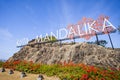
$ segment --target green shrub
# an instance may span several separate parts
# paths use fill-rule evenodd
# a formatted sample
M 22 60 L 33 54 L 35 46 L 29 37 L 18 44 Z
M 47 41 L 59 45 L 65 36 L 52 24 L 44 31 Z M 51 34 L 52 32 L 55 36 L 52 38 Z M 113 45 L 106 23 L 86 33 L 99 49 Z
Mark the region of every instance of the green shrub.
M 4 62 L 2 61 L 0 61 L 0 68 L 3 67 Z

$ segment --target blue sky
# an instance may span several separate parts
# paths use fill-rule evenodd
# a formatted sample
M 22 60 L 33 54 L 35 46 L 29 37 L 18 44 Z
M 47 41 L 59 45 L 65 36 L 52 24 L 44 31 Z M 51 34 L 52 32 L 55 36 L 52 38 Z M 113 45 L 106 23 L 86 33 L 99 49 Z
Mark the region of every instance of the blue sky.
M 119 27 L 117 26 L 120 25 L 120 12 L 119 8 L 120 8 L 119 0 L 0 0 L 0 59 L 7 59 L 20 49 L 18 48 L 16 48 L 16 44 L 17 40 L 22 40 L 20 39 L 26 38 L 31 39 L 36 38 L 37 35 L 48 33 L 53 32 L 61 28 L 65 28 L 68 24 L 75 24 L 83 17 L 90 17 L 96 19 L 100 14 L 106 15 L 110 17 L 110 21 L 115 27 Z M 114 47 L 119 48 L 120 48 L 120 41 L 119 43 L 120 38 L 120 34 L 116 33 L 110 35 L 113 41 Z M 100 38 L 98 39 L 104 39 L 108 41 L 107 47 L 111 47 L 109 40 L 107 35 L 103 35 L 98 37 Z M 81 42 L 85 41 L 83 40 L 85 39 L 80 39 Z M 91 40 L 95 40 L 94 36 Z

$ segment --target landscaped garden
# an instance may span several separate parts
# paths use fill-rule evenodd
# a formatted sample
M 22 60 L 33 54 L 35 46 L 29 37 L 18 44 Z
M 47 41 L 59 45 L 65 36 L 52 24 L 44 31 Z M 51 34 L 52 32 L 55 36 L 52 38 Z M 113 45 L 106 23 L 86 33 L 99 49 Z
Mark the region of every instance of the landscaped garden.
M 93 66 L 87 65 L 81 63 L 77 64 L 74 64 L 74 63 L 70 61 L 69 63 L 63 62 L 62 64 L 61 62 L 58 64 L 53 64 L 49 65 L 45 64 L 33 63 L 32 61 L 26 62 L 28 61 L 22 61 L 16 60 L 18 61 L 8 62 L 4 62 L 6 63 L 0 62 L 0 67 L 4 67 L 10 69 L 16 70 L 19 71 L 23 71 L 29 73 L 40 74 L 44 74 L 48 76 L 57 76 L 61 79 L 64 80 L 62 79 L 73 80 L 120 80 L 120 70 L 115 69 L 113 68 L 109 68 L 107 69 Z

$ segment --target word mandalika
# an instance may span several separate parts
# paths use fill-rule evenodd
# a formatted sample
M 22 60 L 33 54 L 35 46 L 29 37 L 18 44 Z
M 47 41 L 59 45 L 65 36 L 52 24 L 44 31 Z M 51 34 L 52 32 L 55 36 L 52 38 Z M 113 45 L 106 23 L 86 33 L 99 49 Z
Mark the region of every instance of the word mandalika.
M 69 31 L 69 32 L 67 36 L 69 38 L 74 38 L 74 36 L 79 36 L 81 38 L 85 38 L 87 40 L 91 38 L 91 37 L 101 33 L 102 34 L 107 34 L 116 30 L 116 26 L 115 28 L 108 20 L 109 20 L 109 17 L 105 16 L 100 16 L 96 19 L 98 20 L 95 20 L 91 18 L 89 18 L 83 17 L 82 20 L 81 20 L 76 24 L 72 24 L 67 26 L 67 28 Z

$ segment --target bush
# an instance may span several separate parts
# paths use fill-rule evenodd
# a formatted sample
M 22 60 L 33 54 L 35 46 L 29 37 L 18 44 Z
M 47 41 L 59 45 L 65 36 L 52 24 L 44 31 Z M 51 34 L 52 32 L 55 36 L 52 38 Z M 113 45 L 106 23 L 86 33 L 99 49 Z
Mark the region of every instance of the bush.
M 0 68 L 3 67 L 4 62 L 2 61 L 0 61 Z

